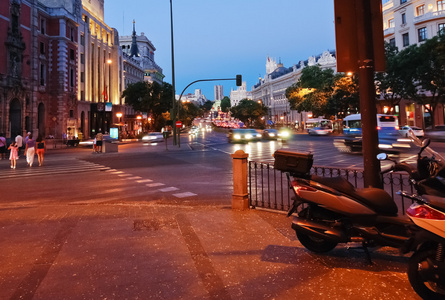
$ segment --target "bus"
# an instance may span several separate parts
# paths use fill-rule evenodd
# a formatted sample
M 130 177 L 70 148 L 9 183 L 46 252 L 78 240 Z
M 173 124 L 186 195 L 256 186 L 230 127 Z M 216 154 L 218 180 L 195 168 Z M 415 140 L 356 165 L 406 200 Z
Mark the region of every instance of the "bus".
M 379 133 L 398 134 L 398 129 L 399 129 L 397 116 L 381 114 L 377 114 L 377 128 Z M 343 119 L 343 133 L 346 135 L 354 135 L 358 136 L 362 134 L 361 114 L 353 114 L 348 116 Z

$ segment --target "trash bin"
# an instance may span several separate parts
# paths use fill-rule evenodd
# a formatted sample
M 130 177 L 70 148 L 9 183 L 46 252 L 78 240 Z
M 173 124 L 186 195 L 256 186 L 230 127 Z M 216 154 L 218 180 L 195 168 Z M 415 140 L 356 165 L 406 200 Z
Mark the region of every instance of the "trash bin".
M 104 141 L 102 147 L 102 152 L 107 153 L 119 152 L 118 151 L 118 145 L 117 143 L 113 143 L 108 141 Z

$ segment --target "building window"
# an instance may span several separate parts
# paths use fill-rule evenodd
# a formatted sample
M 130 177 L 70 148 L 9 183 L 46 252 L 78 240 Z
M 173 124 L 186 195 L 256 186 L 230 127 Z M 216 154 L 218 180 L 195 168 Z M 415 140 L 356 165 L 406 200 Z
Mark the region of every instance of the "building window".
M 393 38 L 389 40 L 389 45 L 390 43 L 391 47 L 395 47 L 396 46 L 395 42 L 395 38 Z
M 406 3 L 408 1 L 406 0 L 400 0 L 400 4 Z
M 85 79 L 85 73 L 83 72 L 81 72 L 80 81 L 82 83 L 84 83 Z
M 402 25 L 405 25 L 406 23 L 406 14 L 404 13 L 403 12 L 401 16 L 402 18 Z
M 417 16 L 419 16 L 424 15 L 424 11 L 425 5 L 421 5 L 417 7 L 416 6 L 416 10 Z
M 403 47 L 405 47 L 409 46 L 409 33 L 404 33 L 402 36 L 403 43 Z
M 421 42 L 425 41 L 427 38 L 427 31 L 426 27 L 425 27 L 418 29 L 418 41 Z
M 70 87 L 74 87 L 74 71 L 71 67 L 70 72 Z
M 70 59 L 73 60 L 75 59 L 75 53 L 73 49 L 70 49 Z
M 394 18 L 390 19 L 388 21 L 388 28 L 394 28 L 395 27 Z
M 74 118 L 74 110 L 70 110 L 69 114 L 70 116 L 70 118 Z
M 70 40 L 73 41 L 74 41 L 74 29 L 72 28 L 70 28 Z
M 42 64 L 40 64 L 40 85 L 43 86 L 45 85 L 45 66 Z
M 45 34 L 46 32 L 46 20 L 42 18 L 40 21 L 40 28 L 41 34 Z
M 438 35 L 442 35 L 441 36 L 445 35 L 445 23 L 440 23 L 442 24 L 438 24 Z
M 85 64 L 85 57 L 84 53 L 81 53 L 80 58 L 81 64 Z
M 45 44 L 42 42 L 40 42 L 40 54 L 43 55 L 45 54 Z
M 84 34 L 81 34 L 80 39 L 80 43 L 83 47 L 85 44 L 85 38 Z
M 437 2 L 437 10 L 440 11 L 444 10 L 445 8 L 445 0 L 440 0 L 438 1 Z
M 85 91 L 82 90 L 81 93 L 81 101 L 85 101 Z

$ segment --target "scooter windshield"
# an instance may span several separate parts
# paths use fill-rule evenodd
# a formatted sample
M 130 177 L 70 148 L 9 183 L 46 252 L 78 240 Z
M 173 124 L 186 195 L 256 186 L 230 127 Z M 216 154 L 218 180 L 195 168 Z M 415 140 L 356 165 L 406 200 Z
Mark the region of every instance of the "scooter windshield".
M 440 167 L 440 169 L 445 168 L 445 159 L 437 152 L 428 146 L 424 150 L 424 152 L 426 152 L 428 157 L 434 157 Z M 408 133 L 408 136 L 414 143 L 416 145 L 419 147 L 421 147 L 423 146 L 423 142 L 417 137 L 411 129 L 410 129 Z

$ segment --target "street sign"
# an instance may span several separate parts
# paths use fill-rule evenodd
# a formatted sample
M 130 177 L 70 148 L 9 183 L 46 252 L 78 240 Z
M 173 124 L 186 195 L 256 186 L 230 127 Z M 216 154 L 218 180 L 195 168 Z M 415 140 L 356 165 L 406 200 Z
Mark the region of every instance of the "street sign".
M 182 122 L 180 121 L 176 121 L 175 125 L 176 125 L 177 128 L 181 128 L 182 126 Z

